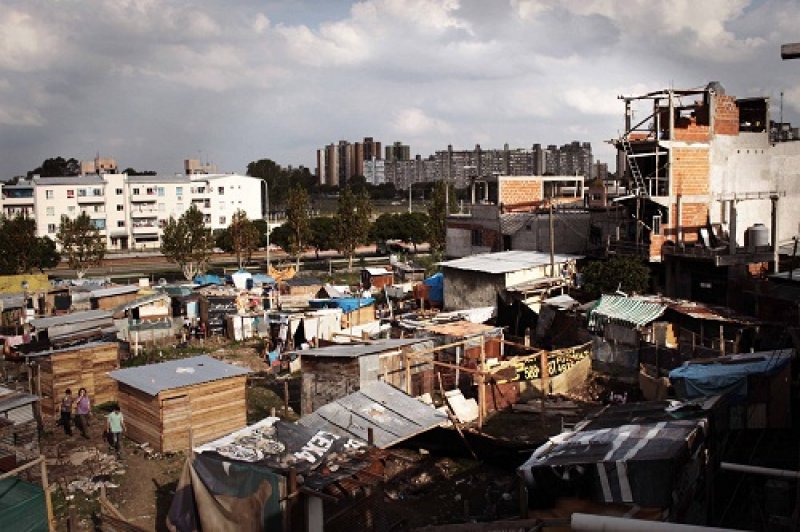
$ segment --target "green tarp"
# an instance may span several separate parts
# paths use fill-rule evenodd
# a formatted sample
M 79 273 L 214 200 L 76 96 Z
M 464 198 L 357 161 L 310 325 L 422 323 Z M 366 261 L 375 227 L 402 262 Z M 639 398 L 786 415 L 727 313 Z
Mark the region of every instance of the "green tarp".
M 41 531 L 46 532 L 48 528 L 44 491 L 41 487 L 16 478 L 12 477 L 0 480 L 0 530 L 20 532 L 36 532 Z

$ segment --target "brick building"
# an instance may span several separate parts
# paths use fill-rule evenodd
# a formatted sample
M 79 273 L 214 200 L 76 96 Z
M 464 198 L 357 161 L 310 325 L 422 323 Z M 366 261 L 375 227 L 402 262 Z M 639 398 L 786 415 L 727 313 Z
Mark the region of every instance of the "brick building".
M 625 132 L 617 142 L 620 175 L 627 176 L 629 197 L 622 201 L 632 215 L 611 244 L 611 252 L 638 255 L 651 262 L 662 263 L 667 293 L 674 296 L 727 304 L 725 293 L 730 280 L 745 274 L 747 265 L 770 262 L 777 265 L 780 246 L 798 234 L 797 215 L 788 206 L 797 198 L 800 187 L 800 143 L 771 144 L 769 136 L 769 103 L 767 98 L 737 98 L 727 94 L 719 83 L 713 82 L 701 89 L 682 90 L 670 89 L 625 98 Z M 642 121 L 633 125 L 633 115 Z

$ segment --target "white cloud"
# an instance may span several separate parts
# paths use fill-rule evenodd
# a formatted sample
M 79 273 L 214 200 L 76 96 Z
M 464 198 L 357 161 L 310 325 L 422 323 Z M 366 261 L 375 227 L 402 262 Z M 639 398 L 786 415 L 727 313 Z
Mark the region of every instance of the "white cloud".
M 428 116 L 422 109 L 416 108 L 407 108 L 395 113 L 393 120 L 393 125 L 395 130 L 404 135 L 417 136 L 428 133 L 445 134 L 452 132 L 452 127 L 444 121 Z

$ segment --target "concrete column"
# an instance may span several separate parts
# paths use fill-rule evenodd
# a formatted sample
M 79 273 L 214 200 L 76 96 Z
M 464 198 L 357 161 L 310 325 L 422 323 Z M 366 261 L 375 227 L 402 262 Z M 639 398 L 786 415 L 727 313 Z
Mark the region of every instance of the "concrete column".
M 736 204 L 736 199 L 731 199 L 729 207 L 730 211 L 729 216 L 729 254 L 733 256 L 736 252 L 737 217 Z
M 683 244 L 683 237 L 682 214 L 682 198 L 679 194 L 676 199 L 676 216 L 675 225 L 677 233 L 676 238 L 678 244 Z
M 323 502 L 321 498 L 308 495 L 303 498 L 305 498 L 306 522 L 307 523 L 306 532 L 322 532 L 324 529 L 324 519 Z
M 773 258 L 774 262 L 773 273 L 779 273 L 779 247 L 778 236 L 779 232 L 778 217 L 778 196 L 776 195 L 771 197 L 772 204 L 771 227 L 771 232 L 773 251 Z

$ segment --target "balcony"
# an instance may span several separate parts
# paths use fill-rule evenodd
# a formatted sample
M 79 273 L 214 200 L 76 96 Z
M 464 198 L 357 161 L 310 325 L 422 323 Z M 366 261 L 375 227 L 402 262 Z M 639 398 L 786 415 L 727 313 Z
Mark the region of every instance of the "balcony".
M 157 201 L 157 197 L 155 194 L 145 195 L 132 195 L 130 201 L 133 203 L 154 203 Z
M 158 212 L 156 209 L 132 209 L 129 215 L 133 218 L 153 218 L 157 216 Z
M 32 195 L 30 196 L 4 196 L 2 203 L 5 205 L 21 206 L 32 205 L 34 204 L 34 199 Z
M 134 235 L 145 234 L 157 234 L 159 231 L 159 223 L 153 223 L 151 224 L 134 224 L 132 228 L 132 232 Z

